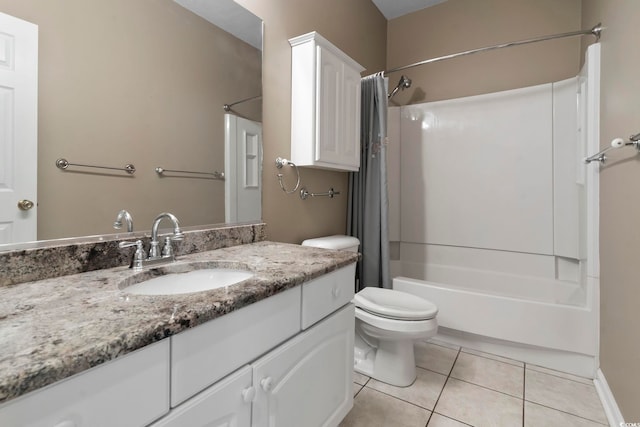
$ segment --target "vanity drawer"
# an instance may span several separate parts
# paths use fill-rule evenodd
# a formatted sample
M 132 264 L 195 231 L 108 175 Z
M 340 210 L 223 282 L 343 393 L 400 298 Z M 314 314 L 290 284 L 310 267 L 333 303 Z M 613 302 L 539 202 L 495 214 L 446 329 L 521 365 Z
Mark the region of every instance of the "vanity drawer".
M 169 355 L 170 341 L 166 339 L 52 385 L 11 401 L 0 407 L 0 426 L 37 427 L 82 427 L 145 426 L 169 411 Z
M 300 299 L 301 286 L 297 286 L 281 293 L 245 307 L 171 337 L 171 406 L 175 407 L 190 397 L 203 390 L 225 376 L 296 334 L 300 331 Z
M 328 315 L 351 301 L 354 297 L 355 277 L 355 270 L 356 264 L 354 263 L 347 266 L 317 278 L 302 285 L 302 312 L 301 325 L 302 329 L 306 329 Z

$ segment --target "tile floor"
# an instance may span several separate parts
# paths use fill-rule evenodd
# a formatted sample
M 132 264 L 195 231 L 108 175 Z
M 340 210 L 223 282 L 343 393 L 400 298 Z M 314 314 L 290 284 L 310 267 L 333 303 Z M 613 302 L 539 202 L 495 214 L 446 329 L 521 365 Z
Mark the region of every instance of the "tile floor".
M 404 388 L 394 387 L 359 374 L 354 374 L 354 407 L 339 427 L 434 427 L 487 426 L 504 427 L 517 426 L 524 427 L 585 426 L 596 427 L 608 424 L 604 411 L 591 380 L 484 353 L 458 347 L 434 340 L 416 344 L 417 379 L 411 386 Z

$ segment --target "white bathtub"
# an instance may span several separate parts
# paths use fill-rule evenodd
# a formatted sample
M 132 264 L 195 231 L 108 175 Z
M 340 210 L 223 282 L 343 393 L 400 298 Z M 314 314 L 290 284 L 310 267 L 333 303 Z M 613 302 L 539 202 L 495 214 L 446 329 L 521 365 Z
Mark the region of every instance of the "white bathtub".
M 501 295 L 497 285 L 505 278 L 497 277 L 492 281 L 489 277 L 465 287 L 432 282 L 404 277 L 394 277 L 393 288 L 425 298 L 438 306 L 439 310 L 437 319 L 446 340 L 478 349 L 520 359 L 524 361 L 593 378 L 598 350 L 598 327 L 597 312 L 592 309 L 598 287 L 596 279 L 588 278 L 582 305 L 573 305 L 549 301 L 549 295 L 554 293 L 546 286 L 518 286 L 519 294 Z M 562 289 L 563 283 L 557 283 L 555 290 Z M 522 276 L 523 283 L 531 279 Z

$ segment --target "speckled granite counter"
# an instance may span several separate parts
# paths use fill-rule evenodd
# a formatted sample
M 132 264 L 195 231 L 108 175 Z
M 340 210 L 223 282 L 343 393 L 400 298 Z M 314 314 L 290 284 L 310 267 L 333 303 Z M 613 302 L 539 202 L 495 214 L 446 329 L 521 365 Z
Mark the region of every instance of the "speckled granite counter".
M 282 243 L 260 242 L 182 256 L 176 263 L 158 268 L 170 271 L 184 271 L 189 263 L 214 263 L 222 267 L 245 267 L 256 274 L 253 278 L 232 286 L 204 292 L 166 296 L 143 296 L 127 294 L 117 286 L 137 274 L 125 266 L 48 279 L 0 288 L 0 403 L 45 386 L 235 310 L 268 297 L 356 261 L 358 257 L 356 253 L 325 250 Z

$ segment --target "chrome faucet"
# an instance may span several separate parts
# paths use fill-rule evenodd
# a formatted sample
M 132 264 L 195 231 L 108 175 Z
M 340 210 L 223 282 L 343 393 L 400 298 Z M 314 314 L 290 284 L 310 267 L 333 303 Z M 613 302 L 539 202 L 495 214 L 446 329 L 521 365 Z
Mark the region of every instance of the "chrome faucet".
M 149 252 L 148 260 L 155 260 L 165 258 L 173 257 L 173 251 L 171 245 L 172 240 L 177 241 L 181 240 L 185 237 L 180 228 L 178 220 L 176 216 L 170 213 L 165 212 L 158 215 L 154 220 L 152 227 L 152 233 Z M 159 249 L 158 232 L 159 225 L 163 218 L 168 218 L 173 224 L 173 237 L 167 236 L 165 239 L 165 244 L 162 253 Z
M 116 229 L 121 229 L 123 225 L 122 221 L 124 220 L 126 222 L 127 226 L 127 231 L 132 233 L 133 229 L 133 220 L 131 214 L 126 210 L 122 210 L 118 212 L 115 222 L 113 223 L 113 227 Z
M 157 216 L 154 220 L 152 227 L 152 233 L 149 251 L 148 255 L 145 253 L 142 240 L 138 240 L 134 242 L 130 242 L 124 241 L 119 243 L 119 248 L 126 248 L 135 246 L 136 250 L 132 257 L 130 268 L 139 271 L 145 266 L 150 265 L 155 265 L 175 261 L 175 257 L 172 247 L 172 241 L 178 241 L 183 239 L 184 235 L 180 228 L 178 219 L 173 214 L 164 212 Z M 160 223 L 164 218 L 168 218 L 173 224 L 173 236 L 166 236 L 164 246 L 161 252 L 159 248 L 158 231 Z

